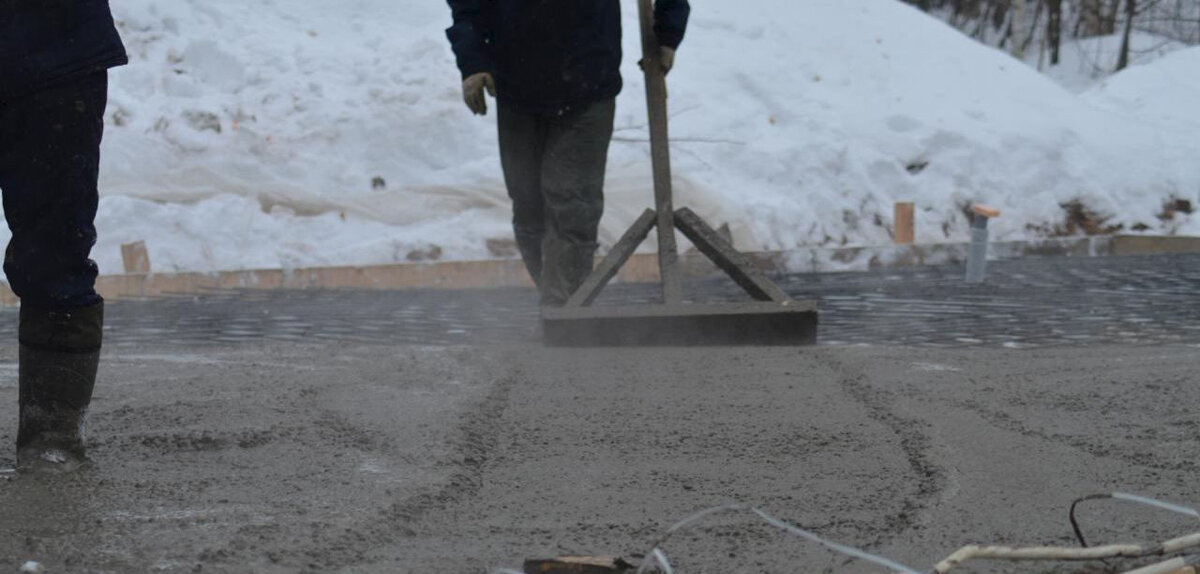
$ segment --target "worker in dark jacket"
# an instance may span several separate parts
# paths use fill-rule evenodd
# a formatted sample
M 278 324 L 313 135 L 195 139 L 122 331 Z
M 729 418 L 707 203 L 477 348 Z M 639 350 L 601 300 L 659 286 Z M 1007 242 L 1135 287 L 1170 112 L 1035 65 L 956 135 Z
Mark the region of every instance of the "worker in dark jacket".
M 103 317 L 103 301 L 93 288 L 98 268 L 88 257 L 96 238 L 94 223 L 98 199 L 97 183 L 104 112 L 107 101 L 107 69 L 127 63 L 125 50 L 115 28 L 107 0 L 0 0 L 0 183 L 5 217 L 13 235 L 4 257 L 4 272 L 11 287 L 21 300 L 19 323 L 19 423 L 17 444 L 18 468 L 72 469 L 84 461 L 82 427 L 93 390 L 99 358 Z
M 562 305 L 591 271 L 603 205 L 603 186 L 608 147 L 612 136 L 616 97 L 621 89 L 621 21 L 619 0 L 449 0 L 454 22 L 447 32 L 463 77 L 464 100 L 474 114 L 486 114 L 485 88 L 497 101 L 500 154 L 508 192 L 513 204 L 513 223 L 516 241 L 525 264 L 540 289 L 543 305 Z M 656 0 L 655 5 L 655 30 L 661 49 L 661 62 L 669 69 L 685 31 L 690 8 L 687 0 Z

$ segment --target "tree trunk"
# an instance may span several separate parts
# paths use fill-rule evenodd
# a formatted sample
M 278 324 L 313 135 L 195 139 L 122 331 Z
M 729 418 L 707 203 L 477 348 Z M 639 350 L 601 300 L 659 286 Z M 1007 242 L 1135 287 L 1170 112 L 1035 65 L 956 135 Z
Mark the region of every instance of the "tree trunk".
M 1116 69 L 1118 71 L 1125 69 L 1128 65 L 1132 28 L 1137 12 L 1137 0 L 1126 0 L 1126 18 L 1119 58 Z
M 1103 34 L 1104 30 L 1102 25 L 1104 8 L 1103 7 L 1103 0 L 1082 0 L 1080 3 L 1080 16 L 1083 26 L 1082 37 L 1095 37 Z
M 1122 0 L 1110 0 L 1111 4 L 1108 5 L 1108 12 L 1105 16 L 1104 21 L 1104 34 L 1112 34 L 1116 32 L 1117 18 Z
M 1032 21 L 1027 27 L 1027 31 L 1024 33 L 1025 37 L 1022 50 L 1027 53 L 1037 35 L 1037 31 L 1040 25 L 1042 12 L 1045 6 L 1046 0 L 1038 0 L 1033 10 L 1033 17 Z M 1045 43 L 1043 38 L 1042 48 L 1039 52 L 1039 61 L 1041 58 L 1041 54 L 1044 50 Z
M 1050 49 L 1050 62 L 1051 66 L 1058 65 L 1060 61 L 1060 54 L 1062 31 L 1062 0 L 1048 0 L 1048 7 L 1047 39 Z
M 1016 59 L 1024 60 L 1026 27 L 1026 0 L 1013 0 L 1013 17 L 1011 25 L 1012 35 L 1012 40 L 1011 53 Z
M 993 28 L 998 32 L 1004 31 L 1006 27 L 1005 24 L 1009 21 L 1008 17 L 1010 12 L 1011 4 L 1011 0 L 1000 0 L 989 4 L 991 11 L 990 17 Z

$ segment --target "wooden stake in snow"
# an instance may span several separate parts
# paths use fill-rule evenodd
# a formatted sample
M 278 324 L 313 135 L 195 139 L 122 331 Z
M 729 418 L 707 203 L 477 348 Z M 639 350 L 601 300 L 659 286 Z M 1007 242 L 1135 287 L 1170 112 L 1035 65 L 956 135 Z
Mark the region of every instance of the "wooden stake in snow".
M 144 240 L 121 245 L 121 250 L 125 273 L 138 273 L 145 274 L 150 272 L 150 266 L 148 254 Z
M 897 202 L 894 207 L 894 240 L 896 244 L 906 245 L 914 242 L 914 202 Z

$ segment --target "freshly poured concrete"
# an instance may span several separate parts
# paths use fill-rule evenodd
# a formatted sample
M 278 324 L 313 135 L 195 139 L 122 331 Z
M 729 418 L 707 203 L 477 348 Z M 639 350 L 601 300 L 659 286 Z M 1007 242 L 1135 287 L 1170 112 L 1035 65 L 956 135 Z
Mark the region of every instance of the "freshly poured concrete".
M 1077 495 L 1122 490 L 1183 502 L 1200 502 L 1197 468 L 1200 349 L 1188 345 L 1104 346 L 1026 350 L 865 347 L 562 350 L 521 343 L 509 346 L 445 347 L 258 342 L 231 346 L 110 346 L 104 358 L 89 432 L 94 468 L 69 478 L 0 477 L 0 571 L 16 571 L 27 559 L 41 562 L 48 572 L 386 572 L 481 573 L 495 567 L 518 567 L 524 558 L 569 554 L 638 554 L 670 523 L 706 506 L 744 501 L 836 540 L 887 555 L 922 571 L 966 543 L 1073 543 L 1066 507 Z M 841 558 L 740 515 L 722 515 L 681 533 L 664 545 L 680 573 L 868 572 L 880 570 Z M 1193 521 L 1121 503 L 1097 502 L 1080 510 L 1085 531 L 1093 542 L 1155 540 L 1200 529 Z M 0 349 L 0 444 L 11 445 L 16 433 L 16 349 Z M 1025 564 L 1006 571 L 1067 572 L 1074 568 Z M 13 465 L 11 446 L 0 450 L 0 467 Z

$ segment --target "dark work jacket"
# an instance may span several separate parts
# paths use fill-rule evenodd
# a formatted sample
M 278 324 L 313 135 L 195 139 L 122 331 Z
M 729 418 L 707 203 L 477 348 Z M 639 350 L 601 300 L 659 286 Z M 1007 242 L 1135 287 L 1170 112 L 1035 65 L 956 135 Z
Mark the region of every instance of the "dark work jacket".
M 619 71 L 622 56 L 620 0 L 448 0 L 454 21 L 447 33 L 464 78 L 479 72 L 490 72 L 495 79 L 498 98 L 508 104 L 534 112 L 565 113 L 573 108 L 616 96 L 621 91 L 622 81 Z M 676 49 L 683 38 L 690 10 L 688 0 L 655 0 L 655 31 L 661 45 Z
M 7 99 L 30 93 L 47 86 L 127 63 L 126 52 L 114 24 L 107 0 L 0 0 L 0 99 Z

